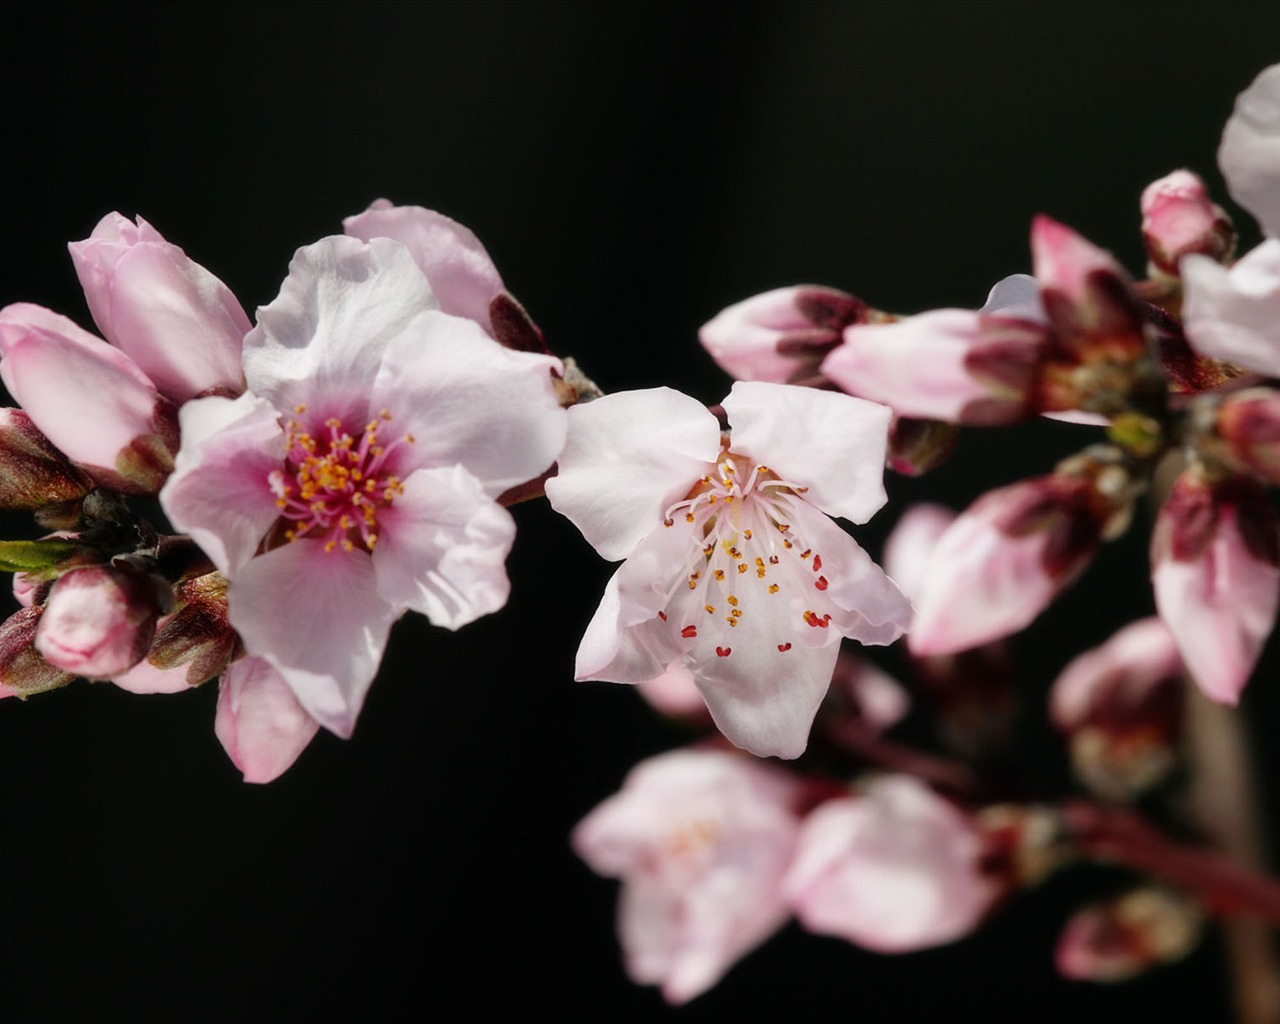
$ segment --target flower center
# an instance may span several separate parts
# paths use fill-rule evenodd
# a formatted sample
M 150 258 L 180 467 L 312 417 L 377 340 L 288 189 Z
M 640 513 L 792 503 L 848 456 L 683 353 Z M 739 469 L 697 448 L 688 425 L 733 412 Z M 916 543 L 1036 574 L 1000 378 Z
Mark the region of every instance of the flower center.
M 792 523 L 806 488 L 780 479 L 767 467 L 725 449 L 718 460 L 714 473 L 699 480 L 686 499 L 668 509 L 663 526 L 671 528 L 681 520 L 692 525 L 691 571 L 673 595 L 667 610 L 659 616 L 679 630 L 682 640 L 696 640 L 701 630 L 719 637 L 714 651 L 721 658 L 731 657 L 734 631 L 751 622 L 757 609 L 761 620 L 778 633 L 776 647 L 781 654 L 792 649 L 788 638 L 797 626 L 826 630 L 833 615 L 822 610 L 829 581 L 823 573 L 823 557 L 797 536 Z M 680 621 L 668 621 L 675 614 Z
M 271 472 L 269 480 L 283 520 L 289 523 L 283 534 L 289 542 L 304 538 L 324 541 L 325 551 L 362 549 L 371 553 L 378 538 L 378 512 L 391 505 L 404 490 L 400 479 L 389 471 L 388 461 L 394 449 L 402 443 L 414 443 L 411 435 L 384 441 L 378 434 L 392 418 L 386 410 L 365 425 L 357 440 L 338 418 L 324 420 L 323 429 L 312 435 L 296 419 L 287 422 L 285 469 Z M 299 415 L 306 411 L 301 404 L 294 410 Z

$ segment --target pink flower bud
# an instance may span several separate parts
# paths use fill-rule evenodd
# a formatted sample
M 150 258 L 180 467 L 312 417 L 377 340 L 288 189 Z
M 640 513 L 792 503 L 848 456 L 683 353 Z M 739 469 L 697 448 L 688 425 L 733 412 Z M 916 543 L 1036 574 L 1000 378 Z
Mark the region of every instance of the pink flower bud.
M 823 286 L 791 286 L 759 294 L 723 310 L 699 330 L 700 342 L 721 368 L 739 380 L 784 383 L 814 374 L 821 359 L 840 342 L 843 327 L 866 320 L 867 307 L 860 299 Z
M 0 508 L 37 510 L 49 505 L 77 501 L 92 487 L 92 481 L 70 464 L 64 455 L 37 429 L 27 414 L 18 409 L 0 408 Z
M 1214 483 L 1192 469 L 1179 476 L 1158 515 L 1151 546 L 1152 576 L 1158 613 L 1169 627 L 1191 675 L 1211 699 L 1235 705 L 1273 627 L 1280 598 L 1280 543 L 1275 514 L 1260 486 L 1241 476 Z
M 156 392 L 155 387 L 128 356 L 80 328 L 66 318 L 33 304 L 13 304 L 0 311 L 0 379 L 38 429 L 59 449 L 103 485 L 129 493 L 156 493 L 171 469 L 178 443 L 174 407 Z
M 1179 259 L 1189 253 L 1198 253 L 1224 263 L 1234 247 L 1235 234 L 1230 219 L 1222 209 L 1210 201 L 1201 178 L 1187 170 L 1178 170 L 1148 185 L 1141 196 L 1142 229 L 1149 258 L 1153 267 L 1168 275 L 1177 276 Z
M 798 817 L 794 808 L 804 789 L 798 778 L 767 762 L 720 751 L 687 748 L 645 760 L 630 772 L 621 791 L 600 804 L 573 830 L 572 847 L 596 873 L 623 879 L 617 924 L 629 975 L 638 984 L 661 984 L 664 997 L 673 1004 L 684 1003 L 712 987 L 734 962 L 768 938 L 788 918 L 780 886 L 794 849 Z
M 956 309 L 942 309 L 884 324 L 855 324 L 844 331 L 844 342 L 824 359 L 821 371 L 848 393 L 891 406 L 899 415 L 971 424 L 990 425 L 1014 422 L 1028 416 L 1045 343 L 1045 329 L 1034 322 Z
M 239 393 L 243 390 L 242 341 L 252 326 L 242 307 L 224 283 L 170 242 L 139 217 L 136 225 L 116 212 L 102 218 L 89 238 L 68 246 L 94 320 L 108 341 L 132 358 L 164 396 L 180 404 L 203 392 Z
M 1242 469 L 1250 470 L 1269 483 L 1280 485 L 1280 393 L 1270 389 L 1253 389 L 1230 396 L 1220 405 L 1215 424 L 1215 432 L 1226 444 L 1230 454 Z
M 73 570 L 56 581 L 46 602 L 35 640 L 37 649 L 50 664 L 76 675 L 97 679 L 110 679 L 136 665 L 145 655 L 152 642 L 159 613 L 157 588 L 150 579 L 135 572 L 99 566 Z
M 38 627 L 44 611 L 41 606 L 20 609 L 0 624 L 0 685 L 18 696 L 27 696 L 64 686 L 74 678 L 74 673 L 68 673 L 46 661 L 37 650 L 35 644 Z
M 906 638 L 914 655 L 945 654 L 968 649 L 1015 632 L 1030 623 L 1083 568 L 1096 550 L 1112 508 L 1089 476 L 1058 473 L 1011 485 L 986 494 L 955 520 L 938 541 L 916 600 L 916 616 Z
M 1069 736 L 1074 773 L 1095 792 L 1109 799 L 1132 799 L 1164 778 L 1174 766 L 1183 708 L 1183 665 L 1173 636 L 1160 618 L 1146 618 L 1123 628 L 1103 645 L 1080 655 L 1070 662 L 1052 686 L 1049 708 L 1055 725 Z
M 1199 939 L 1204 921 L 1203 912 L 1187 897 L 1162 888 L 1142 887 L 1116 898 L 1092 904 L 1072 916 L 1060 936 L 1055 954 L 1057 969 L 1067 978 L 1097 982 L 1117 982 L 1131 979 L 1153 967 L 1180 959 L 1194 949 Z
M 983 845 L 980 835 L 963 814 L 912 777 L 887 775 L 873 783 L 862 796 L 829 800 L 818 807 L 803 823 L 792 865 L 783 884 L 788 901 L 803 926 L 813 932 L 839 936 L 860 946 L 885 953 L 907 952 L 955 941 L 975 929 L 1000 893 L 1000 887 L 982 873 L 980 861 Z

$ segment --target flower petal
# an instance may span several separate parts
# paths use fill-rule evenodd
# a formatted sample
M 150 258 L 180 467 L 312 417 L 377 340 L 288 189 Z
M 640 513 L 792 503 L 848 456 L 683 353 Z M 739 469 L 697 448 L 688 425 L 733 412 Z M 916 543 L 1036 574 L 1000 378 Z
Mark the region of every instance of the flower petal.
M 434 625 L 455 629 L 504 606 L 511 588 L 503 564 L 516 535 L 512 515 L 490 499 L 476 479 L 460 466 L 445 469 L 417 470 L 404 483 L 404 490 L 391 506 L 379 512 L 379 537 L 372 556 L 380 595 L 386 603 L 423 612 Z
M 215 723 L 215 733 L 235 766 L 242 771 L 245 782 L 264 783 L 274 780 L 293 764 L 318 731 L 319 725 L 301 706 L 288 684 L 267 662 L 259 658 L 245 657 L 231 665 L 224 674 L 220 683 Z
M 1206 256 L 1193 254 L 1184 257 L 1179 265 L 1184 287 L 1183 319 L 1187 338 L 1197 352 L 1272 376 L 1280 376 L 1280 239 L 1272 238 L 1264 241 L 1229 268 Z
M 248 653 L 263 658 L 281 674 L 308 713 L 325 727 L 343 737 L 350 736 L 369 685 L 377 671 L 390 627 L 400 610 L 379 597 L 372 559 L 362 551 L 325 551 L 323 542 L 304 540 L 289 543 L 249 560 L 232 580 L 228 593 L 228 620 L 240 635 Z
M 481 482 L 490 498 L 539 475 L 551 465 L 563 446 L 567 424 L 555 394 L 550 372 L 561 364 L 552 357 L 513 351 L 493 341 L 472 321 L 434 311 L 421 314 L 387 344 L 371 393 L 371 409 L 391 411 L 390 429 L 404 430 L 414 437 L 412 448 L 402 449 L 403 466 L 413 468 L 463 466 Z
M 863 523 L 888 500 L 882 482 L 891 412 L 887 407 L 839 393 L 761 382 L 736 382 L 723 404 L 730 418 L 733 448 L 767 463 L 781 477 L 809 489 L 806 498 L 827 513 Z
M 406 246 L 421 271 L 427 278 L 443 312 L 474 321 L 492 336 L 489 308 L 492 299 L 504 290 L 504 285 L 490 257 L 476 236 L 468 228 L 437 212 L 417 206 L 396 206 L 386 199 L 378 199 L 363 213 L 345 218 L 343 222 L 345 234 L 367 241 L 377 237 L 394 239 Z
M 332 416 L 347 422 L 361 423 L 369 416 L 371 391 L 389 341 L 406 331 L 421 312 L 438 308 L 438 303 L 406 248 L 390 239 L 375 239 L 369 243 L 333 235 L 296 251 L 278 298 L 258 311 L 258 324 L 244 340 L 244 367 L 249 389 L 284 412 L 303 404 L 319 421 Z
M 615 393 L 568 410 L 568 435 L 556 476 L 546 483 L 547 498 L 556 510 L 570 519 L 603 557 L 610 560 L 624 559 L 661 520 L 672 503 L 684 498 L 715 461 L 720 449 L 720 431 L 716 418 L 695 400 L 669 388 Z
M 1280 237 L 1280 63 L 1264 69 L 1237 98 L 1234 111 L 1225 126 L 1218 154 L 1219 165 L 1227 181 L 1229 192 L 1236 201 L 1256 217 L 1268 236 Z
M 214 396 L 186 403 L 179 412 L 183 442 L 175 462 L 175 469 L 159 495 L 162 506 L 175 528 L 189 534 L 224 574 L 232 575 L 254 555 L 263 537 L 280 513 L 268 481 L 271 473 L 280 469 L 286 449 L 277 411 L 267 402 L 247 392 L 234 400 Z

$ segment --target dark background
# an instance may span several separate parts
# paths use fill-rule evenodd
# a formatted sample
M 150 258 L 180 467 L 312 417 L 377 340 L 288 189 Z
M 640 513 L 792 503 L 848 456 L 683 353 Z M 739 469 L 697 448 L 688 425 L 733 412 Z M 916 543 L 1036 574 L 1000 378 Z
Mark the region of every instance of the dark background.
M 1058 2 L 627 4 L 609 8 L 573 3 L 267 4 L 242 17 L 217 4 L 43 5 L 5 18 L 0 78 L 0 302 L 39 301 L 91 326 L 65 248 L 110 210 L 142 215 L 225 280 L 249 309 L 273 299 L 291 254 L 379 196 L 440 209 L 473 228 L 559 353 L 575 355 L 607 391 L 669 383 L 713 403 L 729 384 L 695 343 L 696 328 L 726 304 L 773 286 L 810 281 L 840 286 L 892 311 L 979 304 L 996 278 L 1028 268 L 1027 226 L 1038 210 L 1068 222 L 1140 272 L 1137 198 L 1145 183 L 1183 164 L 1203 173 L 1222 197 L 1214 150 L 1235 94 L 1280 54 L 1280 10 L 1274 3 Z M 1220 945 L 1213 937 L 1183 965 L 1112 990 L 1057 981 L 1050 956 L 1057 930 L 1078 899 L 1120 878 L 1098 871 L 1063 876 L 1012 906 L 980 936 L 944 950 L 888 959 L 787 929 L 684 1011 L 625 981 L 611 929 L 615 884 L 595 877 L 568 852 L 566 833 L 641 758 L 681 741 L 624 687 L 571 682 L 574 647 L 610 571 L 566 522 L 540 504 L 519 507 L 511 605 L 454 636 L 411 616 L 400 623 L 353 741 L 322 735 L 284 778 L 267 787 L 244 786 L 212 736 L 214 690 L 143 698 L 89 683 L 0 709 L 0 864 L 0 1015 L 15 1021 L 88 1014 L 169 1020 L 298 1019 L 330 1013 L 377 1019 L 542 1015 L 558 1020 L 818 1018 L 820 1011 L 866 1022 L 924 1020 L 968 1006 L 989 1022 L 1127 1018 L 1227 1020 Z M 1115 547 L 1023 642 L 1028 744 L 1050 776 L 1062 766 L 1037 710 L 1045 687 L 1071 654 L 1151 609 L 1141 529 Z M 1080 443 L 1080 433 L 1051 425 L 966 437 L 957 460 L 923 482 L 890 480 L 891 507 L 858 536 L 875 552 L 904 502 L 922 494 L 961 505 L 985 489 L 1045 469 Z M 1244 703 L 1264 754 L 1275 736 L 1271 657 Z M 1240 215 L 1246 246 L 1258 231 Z

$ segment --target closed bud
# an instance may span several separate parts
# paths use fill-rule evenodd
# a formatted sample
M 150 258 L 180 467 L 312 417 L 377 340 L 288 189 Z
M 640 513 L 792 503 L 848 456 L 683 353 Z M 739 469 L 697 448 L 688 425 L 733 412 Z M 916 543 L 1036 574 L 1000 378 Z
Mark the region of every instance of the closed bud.
M 1177 170 L 1147 186 L 1141 195 L 1142 231 L 1149 259 L 1149 272 L 1177 277 L 1180 257 L 1195 252 L 1224 264 L 1229 261 L 1235 245 L 1235 232 L 1230 219 L 1223 210 L 1209 199 L 1203 181 L 1189 170 Z
M 1225 443 L 1228 455 L 1240 469 L 1251 471 L 1269 483 L 1280 485 L 1280 394 L 1272 389 L 1250 389 L 1228 397 L 1219 408 L 1213 428 L 1215 434 Z
M 1157 610 L 1170 629 L 1190 674 L 1210 699 L 1235 705 L 1274 624 L 1280 597 L 1280 540 L 1275 513 L 1258 483 L 1242 476 L 1214 479 L 1194 467 L 1180 474 L 1159 512 L 1151 543 L 1152 576 Z
M 1130 800 L 1165 778 L 1175 764 L 1183 710 L 1183 664 L 1172 634 L 1159 618 L 1147 618 L 1126 626 L 1101 646 L 1077 656 L 1057 678 L 1050 693 L 1050 710 L 1055 726 L 1068 735 L 1074 772 L 1092 791 L 1107 799 Z
M 219 675 L 242 650 L 238 637 L 227 621 L 227 579 L 218 571 L 180 581 L 172 590 L 176 609 L 157 623 L 154 639 L 144 659 L 127 672 L 113 680 L 117 685 L 134 692 L 172 692 L 203 684 Z
M 1078 850 L 1072 842 L 1059 812 L 1053 806 L 1007 803 L 987 806 L 974 819 L 981 836 L 982 846 L 981 862 L 984 873 L 1008 891 L 1035 886 L 1078 857 Z
M 56 581 L 46 601 L 35 639 L 36 648 L 49 663 L 67 672 L 93 679 L 109 679 L 135 666 L 146 654 L 153 640 L 163 598 L 155 580 L 139 572 L 102 566 L 72 570 Z
M 698 335 L 704 348 L 727 373 L 740 380 L 786 383 L 814 377 L 823 357 L 840 343 L 842 330 L 849 325 L 865 322 L 868 312 L 866 304 L 853 296 L 823 286 L 792 286 L 763 293 L 728 307 L 701 328 Z
M 92 482 L 72 464 L 35 426 L 28 415 L 19 409 L 3 408 L 0 412 L 0 508 L 30 510 L 77 501 L 92 487 Z
M 1055 954 L 1055 962 L 1059 972 L 1067 978 L 1106 983 L 1129 980 L 1154 967 L 1181 959 L 1195 947 L 1202 931 L 1205 916 L 1197 905 L 1185 896 L 1166 889 L 1150 886 L 1135 889 L 1118 897 L 1091 905 L 1077 912 L 1067 923 L 1059 939 Z
M 6 688 L 14 694 L 23 697 L 64 686 L 74 678 L 74 673 L 69 673 L 47 662 L 35 648 L 35 637 L 44 609 L 38 606 L 22 608 L 0 624 L 0 687 Z

